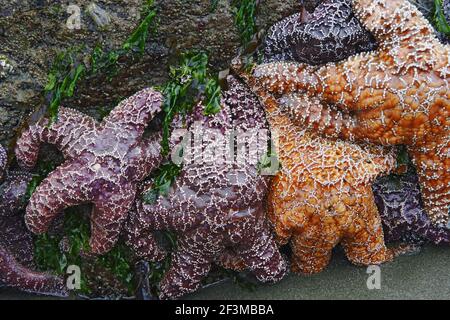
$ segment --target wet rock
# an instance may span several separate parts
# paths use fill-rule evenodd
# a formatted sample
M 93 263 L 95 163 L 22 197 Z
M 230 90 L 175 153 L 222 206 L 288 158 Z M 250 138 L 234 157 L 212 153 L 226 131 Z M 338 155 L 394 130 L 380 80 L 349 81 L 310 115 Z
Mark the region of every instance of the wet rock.
M 0 142 L 9 143 L 15 134 L 15 130 L 22 119 L 33 109 L 45 103 L 42 94 L 52 62 L 58 53 L 65 50 L 82 47 L 84 52 L 91 52 L 98 43 L 106 49 L 118 49 L 139 23 L 144 0 L 79 0 L 75 2 L 67 0 L 0 0 L 0 54 L 17 63 L 13 73 L 0 80 Z M 152 34 L 146 46 L 144 56 L 136 64 L 129 61 L 120 61 L 124 66 L 114 80 L 110 81 L 104 77 L 96 77 L 81 85 L 77 90 L 73 99 L 64 102 L 65 106 L 74 107 L 95 116 L 100 116 L 100 109 L 108 109 L 121 99 L 146 86 L 162 84 L 167 78 L 169 65 L 176 62 L 180 53 L 187 50 L 200 49 L 210 52 L 212 70 L 219 71 L 225 69 L 241 44 L 239 34 L 234 22 L 234 8 L 228 0 L 219 0 L 216 10 L 212 9 L 210 0 L 181 1 L 177 0 L 156 0 L 158 25 L 156 33 Z M 297 0 L 267 0 L 260 3 L 257 14 L 258 28 L 265 28 L 296 10 Z M 76 6 L 68 10 L 69 5 Z
M 11 73 L 14 71 L 14 68 L 12 64 L 6 56 L 0 55 L 0 79 L 4 79 L 5 78 Z

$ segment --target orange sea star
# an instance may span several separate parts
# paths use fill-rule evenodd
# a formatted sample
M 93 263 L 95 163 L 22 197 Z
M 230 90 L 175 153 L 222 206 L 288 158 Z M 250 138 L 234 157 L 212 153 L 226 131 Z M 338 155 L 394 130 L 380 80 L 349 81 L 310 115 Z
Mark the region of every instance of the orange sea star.
M 254 75 L 259 83 L 272 93 L 285 94 L 293 92 L 304 92 L 310 96 L 318 97 L 309 104 L 290 103 L 293 118 L 297 124 L 308 125 L 326 136 L 353 140 L 363 140 L 385 145 L 394 145 L 405 144 L 417 168 L 426 211 L 435 224 L 442 225 L 447 224 L 450 199 L 450 95 L 448 80 L 450 73 L 450 47 L 441 43 L 436 37 L 433 28 L 418 10 L 406 0 L 352 0 L 355 14 L 366 28 L 373 33 L 379 44 L 379 49 L 373 52 L 355 55 L 342 62 L 332 63 L 319 67 L 308 66 L 304 64 L 283 62 L 262 65 L 256 68 Z

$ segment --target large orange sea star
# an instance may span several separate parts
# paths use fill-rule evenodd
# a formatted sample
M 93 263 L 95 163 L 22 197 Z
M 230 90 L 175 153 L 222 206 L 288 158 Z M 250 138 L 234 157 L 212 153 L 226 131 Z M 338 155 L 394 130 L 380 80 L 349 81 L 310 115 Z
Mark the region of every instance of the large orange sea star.
M 450 47 L 441 43 L 435 36 L 433 28 L 418 10 L 406 0 L 353 0 L 353 8 L 356 15 L 367 29 L 373 33 L 379 44 L 378 50 L 353 56 L 343 62 L 329 64 L 319 67 L 308 66 L 304 64 L 283 62 L 262 65 L 256 68 L 254 75 L 259 83 L 272 93 L 285 94 L 293 92 L 304 92 L 317 98 L 311 104 L 291 103 L 291 111 L 294 121 L 299 124 L 312 126 L 316 131 L 330 137 L 338 137 L 350 140 L 363 140 L 385 145 L 406 144 L 417 168 L 426 211 L 435 224 L 444 226 L 448 221 L 448 209 L 450 201 L 450 96 L 448 79 L 450 74 Z

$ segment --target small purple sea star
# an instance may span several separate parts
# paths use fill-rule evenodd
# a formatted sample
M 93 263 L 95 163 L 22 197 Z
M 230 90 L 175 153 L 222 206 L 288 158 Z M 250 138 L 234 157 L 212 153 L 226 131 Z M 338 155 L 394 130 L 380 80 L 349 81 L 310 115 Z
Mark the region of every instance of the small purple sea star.
M 311 14 L 305 11 L 295 14 L 284 19 L 272 26 L 268 32 L 264 44 L 264 62 L 287 61 L 294 61 L 307 63 L 313 65 L 342 60 L 353 54 L 376 49 L 377 45 L 372 35 L 364 28 L 353 14 L 350 0 L 327 0 L 321 2 Z
M 0 187 L 0 282 L 8 286 L 16 288 L 23 291 L 35 293 L 62 296 L 67 296 L 68 292 L 64 284 L 64 278 L 32 270 L 36 267 L 33 262 L 33 240 L 30 233 L 27 229 L 24 222 L 22 211 L 25 206 L 24 198 L 29 184 L 32 178 L 30 174 L 26 173 L 16 172 L 6 172 L 6 152 L 0 145 L 0 181 L 6 173 L 6 177 Z
M 409 243 L 420 242 L 421 240 L 430 241 L 436 244 L 450 244 L 450 228 L 434 226 L 424 210 L 420 192 L 418 179 L 416 175 L 405 175 L 397 177 L 384 177 L 378 180 L 373 186 L 375 201 L 378 207 L 383 222 L 385 239 L 389 242 L 399 241 Z
M 53 144 L 64 154 L 65 162 L 50 174 L 38 187 L 32 196 L 26 210 L 25 220 L 28 227 L 32 232 L 39 234 L 46 232 L 52 220 L 66 208 L 84 203 L 93 203 L 94 207 L 91 216 L 91 232 L 90 247 L 93 254 L 103 254 L 110 250 L 118 239 L 122 226 L 135 199 L 137 184 L 147 176 L 162 160 L 160 149 L 161 134 L 155 134 L 149 138 L 143 138 L 144 131 L 149 121 L 162 107 L 162 95 L 150 89 L 145 89 L 123 101 L 100 124 L 90 117 L 71 109 L 61 108 L 57 122 L 49 124 L 49 120 L 45 118 L 25 131 L 17 142 L 16 155 L 20 165 L 28 169 L 33 168 L 37 160 L 41 142 Z
M 268 183 L 267 177 L 260 175 L 256 163 L 227 161 L 222 162 L 200 159 L 211 144 L 220 143 L 220 136 L 207 136 L 200 145 L 194 145 L 194 158 L 192 163 L 185 164 L 180 175 L 171 187 L 167 197 L 161 197 L 153 204 L 147 204 L 137 200 L 137 211 L 131 216 L 126 228 L 128 232 L 127 241 L 137 254 L 142 257 L 157 260 L 164 257 L 164 253 L 157 245 L 150 233 L 157 230 L 168 230 L 176 233 L 178 239 L 177 248 L 172 257 L 172 265 L 160 284 L 162 299 L 177 298 L 198 288 L 203 277 L 207 275 L 213 262 L 223 262 L 222 254 L 232 252 L 233 260 L 241 260 L 245 267 L 254 273 L 260 281 L 271 282 L 280 280 L 286 272 L 286 264 L 278 249 L 266 220 L 265 205 Z M 229 81 L 230 89 L 224 94 L 221 111 L 213 117 L 204 116 L 201 104 L 197 106 L 192 116 L 188 117 L 189 129 L 193 136 L 201 135 L 203 131 L 196 124 L 201 123 L 205 128 L 220 130 L 222 138 L 233 131 L 252 133 L 247 140 L 238 140 L 241 146 L 246 145 L 250 151 L 247 160 L 252 158 L 257 148 L 250 148 L 259 142 L 254 133 L 267 128 L 264 112 L 255 96 L 242 84 L 230 76 Z

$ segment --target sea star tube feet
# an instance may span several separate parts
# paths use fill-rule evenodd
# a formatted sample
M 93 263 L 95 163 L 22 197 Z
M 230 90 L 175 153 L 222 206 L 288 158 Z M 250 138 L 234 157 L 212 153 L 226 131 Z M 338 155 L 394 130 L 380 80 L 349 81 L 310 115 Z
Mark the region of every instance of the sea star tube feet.
M 16 156 L 20 165 L 26 168 L 32 168 L 37 160 L 41 142 L 53 144 L 64 154 L 65 162 L 45 178 L 33 194 L 27 207 L 25 217 L 28 228 L 33 232 L 39 234 L 46 232 L 52 220 L 66 208 L 85 203 L 94 203 L 91 219 L 91 230 L 90 249 L 93 254 L 103 254 L 110 250 L 117 241 L 123 224 L 134 201 L 138 182 L 142 181 L 149 173 L 163 161 L 160 149 L 161 134 L 157 133 L 148 138 L 143 137 L 144 131 L 148 123 L 161 108 L 163 95 L 150 89 L 144 89 L 120 103 L 101 123 L 97 123 L 94 119 L 74 110 L 61 108 L 56 122 L 51 123 L 45 118 L 25 131 L 19 139 L 16 148 Z

